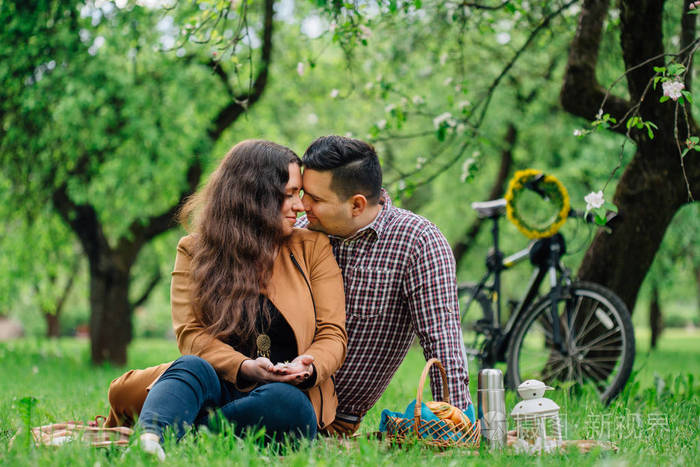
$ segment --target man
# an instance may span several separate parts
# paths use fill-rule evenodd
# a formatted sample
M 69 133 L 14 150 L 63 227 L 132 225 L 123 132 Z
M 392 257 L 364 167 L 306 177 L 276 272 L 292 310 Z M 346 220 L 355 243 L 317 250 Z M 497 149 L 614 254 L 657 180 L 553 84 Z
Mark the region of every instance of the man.
M 362 418 L 381 396 L 406 354 L 416 333 L 426 358 L 437 357 L 446 369 L 451 402 L 465 411 L 471 403 L 468 387 L 468 375 L 461 334 L 457 296 L 454 258 L 446 240 L 437 227 L 421 216 L 393 206 L 388 195 L 382 188 L 381 168 L 374 148 L 366 142 L 339 136 L 325 136 L 314 141 L 303 156 L 303 202 L 306 213 L 296 225 L 327 233 L 343 275 L 346 298 L 346 325 L 348 344 L 346 361 L 334 377 L 339 403 L 336 421 L 326 429 L 327 434 L 350 435 L 356 431 Z M 441 399 L 443 388 L 438 370 L 434 366 L 431 375 L 431 388 L 435 399 Z

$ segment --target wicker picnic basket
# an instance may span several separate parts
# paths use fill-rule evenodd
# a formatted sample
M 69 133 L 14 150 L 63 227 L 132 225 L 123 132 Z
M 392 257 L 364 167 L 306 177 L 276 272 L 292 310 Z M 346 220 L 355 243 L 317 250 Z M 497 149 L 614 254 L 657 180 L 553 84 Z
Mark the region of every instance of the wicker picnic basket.
M 443 420 L 425 420 L 421 418 L 422 396 L 424 385 L 430 369 L 434 364 L 440 371 L 443 383 L 443 401 L 449 403 L 449 392 L 446 373 L 442 365 L 438 359 L 432 358 L 426 363 L 420 378 L 417 391 L 414 418 L 410 420 L 404 418 L 389 416 L 387 420 L 387 432 L 390 438 L 399 441 L 412 437 L 417 438 L 421 442 L 428 445 L 442 448 L 453 447 L 478 448 L 480 444 L 480 424 L 478 420 L 474 423 L 454 423 Z

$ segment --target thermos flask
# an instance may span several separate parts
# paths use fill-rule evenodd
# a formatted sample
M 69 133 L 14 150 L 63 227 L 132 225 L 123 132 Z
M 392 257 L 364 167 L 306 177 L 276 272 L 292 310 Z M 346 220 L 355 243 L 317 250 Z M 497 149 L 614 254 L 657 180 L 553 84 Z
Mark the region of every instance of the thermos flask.
M 503 375 L 501 371 L 497 369 L 482 369 L 478 375 L 478 390 L 477 395 L 478 411 L 478 415 L 481 425 L 481 432 L 482 436 L 493 450 L 505 447 L 506 443 L 507 432 L 505 402 L 505 395 L 503 381 Z

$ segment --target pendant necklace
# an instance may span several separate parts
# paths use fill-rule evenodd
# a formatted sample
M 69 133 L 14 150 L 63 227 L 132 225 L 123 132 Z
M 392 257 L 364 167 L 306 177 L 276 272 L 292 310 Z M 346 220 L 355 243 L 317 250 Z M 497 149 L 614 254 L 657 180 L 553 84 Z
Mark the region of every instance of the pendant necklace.
M 256 340 L 257 353 L 257 357 L 264 357 L 269 359 L 270 357 L 271 340 L 269 336 L 261 330 L 260 330 Z M 263 326 L 262 321 L 262 312 L 263 308 L 267 303 L 265 296 L 261 296 L 260 301 L 260 316 L 259 314 L 261 328 Z

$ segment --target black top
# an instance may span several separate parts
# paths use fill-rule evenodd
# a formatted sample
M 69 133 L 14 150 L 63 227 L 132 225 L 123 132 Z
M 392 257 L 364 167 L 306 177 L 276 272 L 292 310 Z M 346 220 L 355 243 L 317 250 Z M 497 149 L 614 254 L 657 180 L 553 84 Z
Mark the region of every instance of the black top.
M 261 334 L 267 334 L 271 340 L 270 351 L 270 359 L 273 364 L 291 361 L 298 356 L 297 346 L 294 334 L 291 328 L 285 318 L 266 296 L 260 295 L 260 302 L 261 311 L 265 305 L 268 309 L 270 320 L 268 326 L 262 319 L 262 313 L 257 315 L 255 328 L 257 332 L 246 344 L 242 345 L 233 337 L 229 338 L 229 344 L 240 352 L 254 359 L 258 357 L 256 342 L 257 336 Z
M 270 355 L 270 359 L 273 364 L 283 362 L 291 361 L 298 356 L 296 340 L 290 325 L 274 305 L 265 297 L 261 297 L 262 306 L 267 306 L 270 313 L 271 320 L 269 325 L 264 333 L 270 337 L 271 342 Z M 256 329 L 262 329 L 263 326 L 259 315 Z

